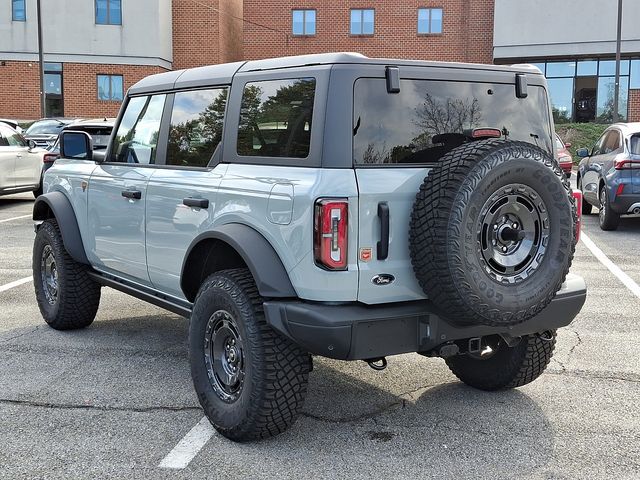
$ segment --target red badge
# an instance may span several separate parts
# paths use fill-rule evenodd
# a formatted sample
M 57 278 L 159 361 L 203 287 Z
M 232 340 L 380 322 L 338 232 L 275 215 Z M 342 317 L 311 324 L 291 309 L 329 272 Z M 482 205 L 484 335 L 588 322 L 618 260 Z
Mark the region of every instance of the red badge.
M 359 257 L 360 261 L 365 262 L 369 262 L 372 258 L 372 248 L 361 248 L 359 252 Z

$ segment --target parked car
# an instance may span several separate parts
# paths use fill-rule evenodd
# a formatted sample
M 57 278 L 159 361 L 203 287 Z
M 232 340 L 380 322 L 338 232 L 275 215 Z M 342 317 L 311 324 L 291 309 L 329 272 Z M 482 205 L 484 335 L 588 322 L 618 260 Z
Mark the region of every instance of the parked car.
M 23 130 L 20 126 L 18 121 L 10 119 L 0 118 L 0 123 L 3 123 L 9 126 L 18 132 L 18 133 L 23 134 Z
M 54 329 L 67 330 L 90 326 L 98 310 L 102 286 L 109 286 L 189 318 L 189 343 L 192 381 L 205 414 L 222 435 L 237 441 L 265 438 L 282 432 L 292 424 L 303 406 L 313 354 L 343 360 L 364 360 L 377 370 L 385 369 L 387 356 L 410 352 L 442 358 L 458 379 L 484 391 L 516 388 L 539 378 L 552 358 L 557 329 L 571 323 L 586 299 L 585 281 L 569 272 L 578 233 L 574 197 L 555 162 L 545 77 L 535 68 L 378 59 L 343 53 L 240 62 L 158 74 L 142 80 L 129 89 L 104 157 L 96 158 L 87 132 L 63 131 L 60 136 L 61 157 L 45 175 L 47 191 L 34 205 L 36 232 L 32 263 L 37 302 L 44 320 Z
M 47 151 L 37 147 L 33 141 L 28 141 L 19 133 L 4 123 L 0 123 L 0 195 L 4 195 L 28 191 L 32 191 L 37 198 L 42 192 L 43 158 Z
M 568 149 L 572 145 L 569 143 L 564 143 L 557 133 L 555 136 L 555 141 L 558 161 L 561 168 L 565 174 L 567 178 L 570 178 L 571 176 L 573 165 L 573 160 L 571 155 Z
M 59 134 L 64 126 L 74 121 L 73 119 L 61 118 L 46 118 L 37 121 L 28 127 L 24 135 L 27 140 L 33 140 L 38 147 L 47 148 L 53 146 Z
M 89 134 L 92 138 L 94 154 L 96 158 L 105 151 L 115 122 L 115 118 L 103 118 L 99 119 L 79 120 L 68 124 L 63 127 L 61 131 L 83 131 Z M 60 149 L 59 140 L 58 140 L 49 148 L 49 152 L 45 157 L 45 170 L 51 167 L 57 158 L 59 158 Z
M 583 194 L 583 203 L 582 210 L 583 214 L 590 214 L 593 206 L 599 208 L 599 223 L 602 230 L 614 230 L 619 226 L 620 215 L 640 214 L 640 123 L 618 123 L 608 127 L 590 151 L 586 148 L 581 148 L 575 153 L 582 158 L 578 168 L 577 179 L 577 185 Z

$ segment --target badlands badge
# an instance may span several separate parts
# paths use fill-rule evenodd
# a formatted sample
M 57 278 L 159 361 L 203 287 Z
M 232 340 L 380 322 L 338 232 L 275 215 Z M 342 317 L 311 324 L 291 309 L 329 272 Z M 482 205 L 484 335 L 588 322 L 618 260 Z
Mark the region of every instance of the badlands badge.
M 370 248 L 360 248 L 359 253 L 359 257 L 360 261 L 365 262 L 369 262 L 372 258 L 372 248 L 368 247 Z

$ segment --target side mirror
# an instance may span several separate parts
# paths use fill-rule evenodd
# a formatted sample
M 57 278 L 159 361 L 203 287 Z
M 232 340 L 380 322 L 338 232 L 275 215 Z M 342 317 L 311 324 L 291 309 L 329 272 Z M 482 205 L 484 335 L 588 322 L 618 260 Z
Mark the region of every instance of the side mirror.
M 60 158 L 80 160 L 93 160 L 93 145 L 92 138 L 88 133 L 79 131 L 66 131 L 61 133 L 59 137 L 60 151 Z
M 576 151 L 576 155 L 581 158 L 584 158 L 589 156 L 589 150 L 586 148 L 581 148 Z
M 30 139 L 29 141 L 28 139 L 28 147 L 29 149 L 33 149 L 37 148 L 37 143 L 36 145 L 35 141 Z
M 570 143 L 566 143 L 564 144 L 565 148 L 569 148 L 573 145 Z

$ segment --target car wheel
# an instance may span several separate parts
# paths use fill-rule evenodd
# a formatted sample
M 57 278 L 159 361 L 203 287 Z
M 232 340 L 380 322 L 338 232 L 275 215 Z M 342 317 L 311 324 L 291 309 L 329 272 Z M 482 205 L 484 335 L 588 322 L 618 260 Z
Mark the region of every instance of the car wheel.
M 547 306 L 561 286 L 571 265 L 575 247 L 575 224 L 578 216 L 568 182 L 554 157 L 530 143 L 499 140 L 486 140 L 466 144 L 455 149 L 443 157 L 422 184 L 415 200 L 410 223 L 410 251 L 413 268 L 420 285 L 432 302 L 447 314 L 447 320 L 460 325 L 510 326 L 528 320 Z
M 261 298 L 248 268 L 220 271 L 208 277 L 198 292 L 191 317 L 189 334 L 191 373 L 197 395 L 206 415 L 214 427 L 223 435 L 235 441 L 244 441 L 269 437 L 283 432 L 294 422 L 304 403 L 310 365 L 309 354 L 270 328 L 265 321 Z
M 603 185 L 600 190 L 599 195 L 600 210 L 599 211 L 599 224 L 601 229 L 607 231 L 617 230 L 620 219 L 619 215 L 611 209 L 607 187 Z
M 556 340 L 556 332 L 552 330 L 537 334 L 523 336 L 515 346 L 509 347 L 501 337 L 495 336 L 483 339 L 481 352 L 476 354 L 467 354 L 450 357 L 445 360 L 447 365 L 455 376 L 467 385 L 483 390 L 492 391 L 520 387 L 533 381 L 541 375 L 551 360 Z
M 578 178 L 577 186 L 578 190 L 582 193 L 583 198 L 581 211 L 582 215 L 591 215 L 593 206 L 586 200 L 584 196 L 584 192 L 582 186 L 582 179 Z
M 65 249 L 59 228 L 55 219 L 48 219 L 38 229 L 34 243 L 32 267 L 36 298 L 41 314 L 48 325 L 57 330 L 66 330 L 84 328 L 93 322 L 99 306 L 101 291 L 101 286 L 88 276 L 89 267 L 74 260 Z

